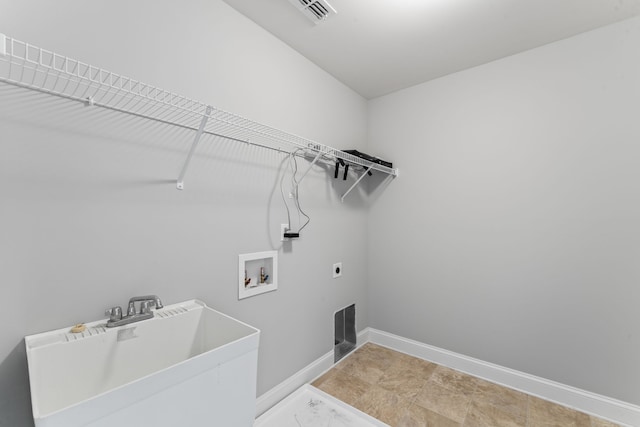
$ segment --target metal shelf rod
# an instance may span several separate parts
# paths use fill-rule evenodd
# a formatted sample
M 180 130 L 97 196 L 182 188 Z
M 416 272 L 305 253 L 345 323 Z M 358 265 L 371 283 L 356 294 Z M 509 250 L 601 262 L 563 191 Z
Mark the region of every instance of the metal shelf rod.
M 341 198 L 341 201 L 344 202 L 344 200 L 349 193 L 354 189 L 367 174 L 371 171 L 372 167 L 369 167 L 356 181 L 344 194 Z
M 212 109 L 208 107 L 205 114 L 202 118 L 199 128 L 195 136 L 188 154 L 180 174 L 177 181 L 177 188 L 180 190 L 184 189 L 184 184 L 183 180 L 193 155 L 203 132 Z
M 318 152 L 314 159 L 313 160 L 310 164 L 307 169 L 303 174 L 299 180 L 297 180 L 296 185 L 299 185 L 306 176 L 310 171 L 312 168 L 320 158 L 322 156 L 322 152 Z

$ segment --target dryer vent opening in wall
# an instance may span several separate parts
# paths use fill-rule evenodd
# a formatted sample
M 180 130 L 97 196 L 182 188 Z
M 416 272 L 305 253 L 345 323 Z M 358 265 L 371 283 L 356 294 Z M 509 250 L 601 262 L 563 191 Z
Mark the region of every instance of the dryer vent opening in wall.
M 335 328 L 334 351 L 334 363 L 336 363 L 356 347 L 355 311 L 355 303 L 342 309 L 335 313 Z
M 288 0 L 309 19 L 313 22 L 317 24 L 321 23 L 333 15 L 337 14 L 337 12 L 326 0 Z

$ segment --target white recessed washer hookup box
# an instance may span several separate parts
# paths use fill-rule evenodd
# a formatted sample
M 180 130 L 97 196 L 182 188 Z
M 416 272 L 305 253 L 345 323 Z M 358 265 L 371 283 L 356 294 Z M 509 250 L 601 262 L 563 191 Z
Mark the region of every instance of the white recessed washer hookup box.
M 278 276 L 278 255 L 277 251 L 266 251 L 239 255 L 238 274 L 238 300 L 277 290 L 278 286 L 277 278 Z

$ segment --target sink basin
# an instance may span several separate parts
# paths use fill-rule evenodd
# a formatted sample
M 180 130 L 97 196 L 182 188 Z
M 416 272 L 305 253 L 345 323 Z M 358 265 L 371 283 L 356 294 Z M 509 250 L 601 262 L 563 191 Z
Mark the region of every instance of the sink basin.
M 113 328 L 105 328 L 106 320 L 88 323 L 83 333 L 73 333 L 67 328 L 25 337 L 34 422 L 37 427 L 56 427 L 134 425 L 173 426 L 180 425 L 209 426 L 252 426 L 254 417 L 259 330 L 214 310 L 196 299 L 155 310 L 152 319 Z

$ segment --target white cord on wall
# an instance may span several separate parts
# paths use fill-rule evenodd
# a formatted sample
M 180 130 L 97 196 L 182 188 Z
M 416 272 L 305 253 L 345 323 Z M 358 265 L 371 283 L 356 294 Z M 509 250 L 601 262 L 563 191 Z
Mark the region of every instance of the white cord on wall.
M 296 149 L 289 153 L 288 158 L 288 166 L 291 170 L 292 175 L 291 178 L 291 193 L 297 212 L 298 210 L 298 219 L 300 222 L 300 214 L 306 218 L 306 222 L 298 229 L 297 233 L 299 233 L 310 223 L 310 216 L 305 213 L 300 204 L 299 195 L 299 182 L 296 178 L 298 168 L 296 156 L 303 149 Z M 280 180 L 280 186 L 281 194 L 287 213 L 287 218 L 290 229 L 291 227 L 291 217 L 284 191 L 284 178 L 287 170 L 284 170 Z

